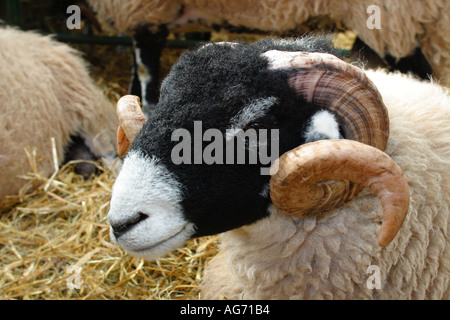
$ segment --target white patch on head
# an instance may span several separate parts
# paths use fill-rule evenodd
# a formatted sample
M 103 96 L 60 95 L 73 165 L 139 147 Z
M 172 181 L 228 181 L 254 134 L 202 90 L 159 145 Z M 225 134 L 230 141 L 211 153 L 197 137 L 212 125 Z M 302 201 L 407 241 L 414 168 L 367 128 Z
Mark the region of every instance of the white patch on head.
M 236 115 L 230 120 L 230 127 L 227 131 L 226 138 L 228 142 L 233 138 L 250 123 L 256 120 L 265 116 L 269 111 L 272 106 L 278 102 L 278 98 L 274 97 L 269 97 L 267 98 L 262 98 L 256 99 L 252 101 L 247 105 Z
M 338 58 L 331 54 L 325 53 L 314 52 L 292 51 L 288 51 L 270 50 L 261 54 L 261 56 L 267 58 L 269 63 L 268 67 L 269 70 L 288 69 L 300 67 L 310 67 L 315 65 L 324 63 L 325 60 L 333 60 Z
M 112 240 L 117 243 L 130 253 L 148 260 L 154 260 L 182 246 L 194 233 L 194 224 L 189 222 L 184 218 L 180 202 L 182 198 L 180 185 L 173 176 L 157 159 L 145 157 L 136 152 L 127 155 L 120 173 L 114 185 L 112 195 L 108 217 L 111 227 L 110 235 Z M 116 239 L 112 227 L 123 224 L 137 216 L 140 212 L 149 216 Z
M 261 56 L 263 56 L 267 58 L 269 62 L 269 69 L 287 69 L 292 68 L 292 61 L 301 53 L 297 52 L 290 52 L 275 50 L 269 50 L 269 51 L 262 53 Z
M 335 117 L 330 111 L 322 110 L 313 115 L 309 123 L 306 131 L 304 135 L 306 142 L 311 142 L 319 140 L 328 139 L 338 139 L 342 138 L 339 131 L 339 125 Z

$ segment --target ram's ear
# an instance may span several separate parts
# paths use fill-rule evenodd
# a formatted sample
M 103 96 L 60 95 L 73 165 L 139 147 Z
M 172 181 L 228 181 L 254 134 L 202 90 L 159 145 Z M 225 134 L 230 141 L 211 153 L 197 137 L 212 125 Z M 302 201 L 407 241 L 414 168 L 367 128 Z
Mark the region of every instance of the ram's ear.
M 127 137 L 122 127 L 119 124 L 117 131 L 117 151 L 119 156 L 124 156 L 127 152 L 131 144 L 130 140 Z
M 117 147 L 119 156 L 125 155 L 135 138 L 142 128 L 144 124 L 146 119 L 142 111 L 140 102 L 139 97 L 132 95 L 126 95 L 119 99 L 117 106 L 117 113 L 119 120 L 119 125 L 117 133 Z

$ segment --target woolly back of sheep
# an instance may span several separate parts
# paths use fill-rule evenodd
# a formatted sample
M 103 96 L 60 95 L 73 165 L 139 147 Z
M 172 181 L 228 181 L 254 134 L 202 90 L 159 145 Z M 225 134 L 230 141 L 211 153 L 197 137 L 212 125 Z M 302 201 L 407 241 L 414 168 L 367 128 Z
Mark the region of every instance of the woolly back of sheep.
M 0 33 L 0 42 L 2 46 L 0 54 L 0 119 L 0 126 L 2 130 L 0 134 L 0 168 L 2 175 L 0 182 L 0 198 L 8 194 L 15 194 L 23 185 L 23 181 L 16 176 L 25 174 L 30 168 L 25 150 L 38 152 L 37 160 L 43 176 L 50 176 L 55 170 L 54 158 L 58 158 L 59 165 L 63 159 L 64 149 L 70 139 L 70 135 L 82 135 L 90 138 L 94 149 L 99 155 L 107 151 L 114 151 L 117 120 L 113 106 L 94 85 L 89 75 L 87 66 L 76 51 L 67 45 L 56 42 L 50 38 L 29 32 L 24 32 L 10 28 L 1 28 Z M 55 139 L 55 147 L 51 143 L 51 138 Z M 51 156 L 54 148 L 57 156 Z

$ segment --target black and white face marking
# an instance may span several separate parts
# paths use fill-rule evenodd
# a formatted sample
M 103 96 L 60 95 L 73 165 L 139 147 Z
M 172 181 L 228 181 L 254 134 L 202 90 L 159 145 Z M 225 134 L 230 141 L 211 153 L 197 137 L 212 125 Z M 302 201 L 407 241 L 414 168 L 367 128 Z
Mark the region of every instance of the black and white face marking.
M 194 233 L 194 225 L 184 218 L 181 203 L 181 193 L 180 186 L 171 173 L 155 158 L 150 159 L 138 153 L 134 152 L 129 154 L 124 162 L 122 170 L 114 185 L 111 202 L 111 209 L 108 214 L 108 219 L 111 226 L 110 238 L 132 254 L 150 260 L 155 259 L 183 245 Z
M 213 128 L 223 132 L 223 140 L 234 138 L 232 134 L 226 135 L 226 131 L 233 128 L 240 129 L 255 125 L 279 130 L 279 155 L 321 134 L 328 138 L 336 136 L 336 132 L 329 128 L 333 121 L 332 117 L 318 112 L 318 107 L 303 100 L 288 84 L 289 70 L 273 70 L 269 68 L 270 59 L 262 54 L 269 50 L 312 50 L 315 46 L 310 42 L 306 48 L 299 47 L 303 42 L 299 42 L 291 48 L 286 43 L 266 42 L 258 44 L 208 45 L 183 55 L 174 66 L 162 85 L 160 99 L 157 106 L 134 141 L 113 189 L 110 212 L 108 218 L 111 224 L 111 238 L 131 253 L 149 259 L 157 258 L 182 245 L 189 238 L 220 233 L 252 223 L 270 214 L 270 176 L 261 175 L 261 163 L 230 164 L 182 163 L 175 164 L 171 158 L 172 150 L 178 142 L 170 140 L 174 131 L 183 128 L 193 136 L 195 121 L 201 121 L 203 132 Z M 324 46 L 323 40 L 318 46 Z

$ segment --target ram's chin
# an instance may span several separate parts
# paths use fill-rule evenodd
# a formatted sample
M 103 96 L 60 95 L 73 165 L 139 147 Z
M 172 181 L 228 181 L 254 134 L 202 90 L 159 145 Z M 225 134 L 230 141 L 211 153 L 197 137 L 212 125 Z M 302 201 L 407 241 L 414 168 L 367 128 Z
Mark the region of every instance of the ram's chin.
M 177 232 L 170 236 L 164 238 L 159 241 L 151 243 L 144 243 L 130 239 L 124 241 L 120 239 L 116 239 L 111 232 L 111 237 L 113 241 L 119 245 L 124 249 L 130 254 L 136 257 L 143 258 L 144 260 L 153 261 L 157 259 L 165 256 L 179 248 L 184 246 L 186 242 L 190 239 L 195 232 L 194 224 L 188 223 L 183 226 L 181 230 Z M 139 245 L 134 244 L 137 242 L 139 242 Z

